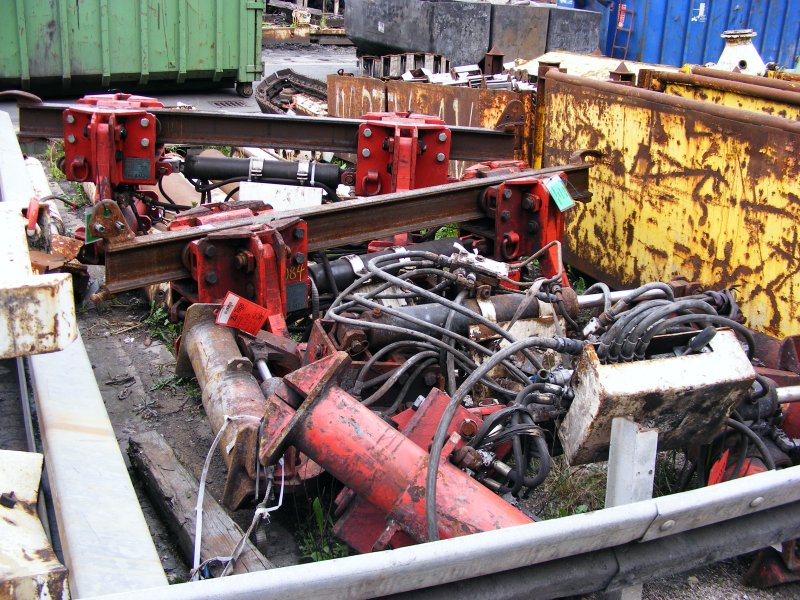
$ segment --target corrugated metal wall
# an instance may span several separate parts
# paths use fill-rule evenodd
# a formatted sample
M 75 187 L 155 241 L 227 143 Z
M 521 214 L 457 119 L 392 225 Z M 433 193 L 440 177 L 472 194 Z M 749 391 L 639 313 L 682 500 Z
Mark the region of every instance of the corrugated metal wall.
M 610 56 L 619 11 L 624 5 L 634 10 L 630 42 L 626 59 L 679 66 L 687 63 L 698 64 L 714 62 L 718 59 L 724 45 L 720 35 L 724 30 L 748 28 L 758 32 L 754 42 L 765 62 L 777 62 L 783 66 L 794 67 L 800 52 L 800 0 L 627 0 L 612 3 L 606 8 L 597 0 L 589 0 L 587 8 L 603 11 L 608 18 L 607 34 L 605 40 L 604 53 Z M 616 48 L 612 56 L 622 58 L 622 51 Z

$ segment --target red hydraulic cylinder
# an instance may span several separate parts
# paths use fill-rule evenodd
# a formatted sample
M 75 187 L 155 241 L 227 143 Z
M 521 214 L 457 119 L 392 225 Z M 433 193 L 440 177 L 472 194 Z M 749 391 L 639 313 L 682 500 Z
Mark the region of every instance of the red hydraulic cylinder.
M 425 518 L 425 480 L 429 454 L 335 384 L 335 376 L 346 368 L 350 359 L 346 353 L 339 352 L 299 370 L 286 377 L 283 385 L 268 399 L 260 459 L 266 464 L 274 462 L 286 445 L 292 445 L 311 458 L 357 494 L 383 511 L 417 541 L 427 541 Z M 445 460 L 439 465 L 436 511 L 440 538 L 446 538 L 531 523 L 529 518 L 462 471 Z M 301 405 L 297 399 L 306 396 Z

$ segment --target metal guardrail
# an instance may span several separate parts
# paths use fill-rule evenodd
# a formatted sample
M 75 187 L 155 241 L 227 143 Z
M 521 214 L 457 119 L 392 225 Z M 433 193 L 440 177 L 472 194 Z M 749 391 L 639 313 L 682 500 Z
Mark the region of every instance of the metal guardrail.
M 67 274 L 33 275 L 22 212 L 35 194 L 8 114 L 0 111 L 0 250 L 3 262 L 0 271 L 0 358 L 17 357 L 19 367 L 27 356 L 54 510 L 73 597 L 85 597 L 116 590 L 166 585 L 167 581 L 131 482 L 82 341 L 78 335 L 71 276 Z M 28 394 L 23 390 L 23 408 L 28 408 Z
M 516 597 L 523 591 L 531 597 L 543 598 L 602 589 L 616 589 L 665 574 L 665 563 L 673 572 L 715 560 L 719 560 L 800 535 L 800 466 L 780 471 L 767 472 L 705 488 L 589 513 L 387 551 L 242 575 L 102 597 L 107 600 L 125 600 L 146 597 L 150 600 L 192 600 L 209 598 L 239 600 L 274 597 L 291 600 L 372 598 L 406 593 L 416 598 L 425 589 L 425 597 L 485 597 L 476 592 L 484 578 L 495 578 L 491 598 Z M 586 570 L 587 578 L 581 578 L 581 571 L 569 570 L 569 564 Z M 647 568 L 652 564 L 662 570 Z

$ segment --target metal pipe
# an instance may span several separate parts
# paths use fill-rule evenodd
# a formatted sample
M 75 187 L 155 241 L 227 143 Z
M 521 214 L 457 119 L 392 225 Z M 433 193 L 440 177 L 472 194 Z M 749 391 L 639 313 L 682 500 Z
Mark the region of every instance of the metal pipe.
M 334 599 L 377 597 L 417 590 L 463 580 L 466 573 L 478 583 L 481 577 L 533 565 L 548 567 L 556 560 L 622 546 L 616 556 L 626 565 L 627 580 L 612 582 L 619 587 L 648 578 L 648 560 L 642 560 L 636 569 L 631 561 L 644 546 L 638 541 L 671 537 L 676 541 L 669 556 L 663 558 L 672 570 L 684 566 L 684 556 L 690 551 L 689 536 L 677 536 L 683 532 L 723 522 L 725 527 L 711 527 L 723 535 L 729 530 L 743 534 L 759 546 L 773 543 L 776 537 L 796 537 L 798 502 L 800 498 L 800 466 L 779 471 L 771 471 L 687 492 L 594 512 L 388 551 L 193 583 L 180 584 L 133 594 L 107 595 L 108 600 L 125 600 L 146 597 L 150 600 L 198 600 L 203 599 L 248 600 L 272 596 L 288 600 Z M 728 542 L 735 554 L 741 553 L 734 534 L 724 542 L 707 537 L 704 530 L 700 538 L 711 540 L 696 564 L 725 557 Z M 765 530 L 755 528 L 749 517 L 779 506 L 787 509 L 764 513 Z M 780 514 L 782 528 L 776 532 L 768 524 L 776 521 Z M 607 584 L 601 580 L 596 589 Z
M 601 293 L 596 294 L 586 294 L 577 296 L 578 306 L 581 308 L 589 308 L 603 305 L 605 295 Z M 612 303 L 624 298 L 634 291 L 632 288 L 627 290 L 621 290 L 611 291 L 608 297 Z M 665 297 L 664 293 L 659 290 L 651 290 L 640 295 L 637 299 L 641 301 Z
M 202 391 L 202 403 L 215 435 L 223 427 L 227 416 L 250 416 L 254 419 L 232 421 L 227 426 L 220 443 L 220 450 L 228 470 L 223 496 L 223 503 L 234 510 L 253 495 L 255 488 L 258 422 L 264 415 L 264 396 L 258 383 L 252 374 L 253 365 L 250 360 L 242 356 L 236 343 L 233 329 L 216 325 L 214 311 L 217 305 L 193 304 L 187 310 L 175 374 L 182 376 L 195 376 Z
M 789 386 L 777 388 L 777 396 L 779 404 L 791 403 L 800 401 L 800 385 L 796 386 Z

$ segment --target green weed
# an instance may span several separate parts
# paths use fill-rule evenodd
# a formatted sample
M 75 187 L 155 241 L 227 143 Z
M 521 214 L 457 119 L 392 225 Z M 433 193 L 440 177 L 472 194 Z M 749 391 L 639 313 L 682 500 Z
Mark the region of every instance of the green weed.
M 65 180 L 65 175 L 58 166 L 59 161 L 64 158 L 64 144 L 63 140 L 50 140 L 47 149 L 45 152 L 44 159 L 49 177 L 52 181 L 58 181 Z
M 605 502 L 606 472 L 605 463 L 590 464 L 572 467 L 567 464 L 565 456 L 554 457 L 552 470 L 542 486 L 537 490 L 538 502 L 537 511 L 543 519 L 550 519 L 602 509 Z
M 182 331 L 182 323 L 174 323 L 170 321 L 168 311 L 162 307 L 155 307 L 155 305 L 151 305 L 150 312 L 143 322 L 147 325 L 149 334 L 151 338 L 163 341 L 168 347 L 173 348 L 176 340 L 180 335 Z
M 334 539 L 331 532 L 332 520 L 330 514 L 323 509 L 321 499 L 317 496 L 312 503 L 312 510 L 313 522 L 306 527 L 301 529 L 299 543 L 303 558 L 315 562 L 344 557 L 349 555 L 349 548 L 344 544 Z

